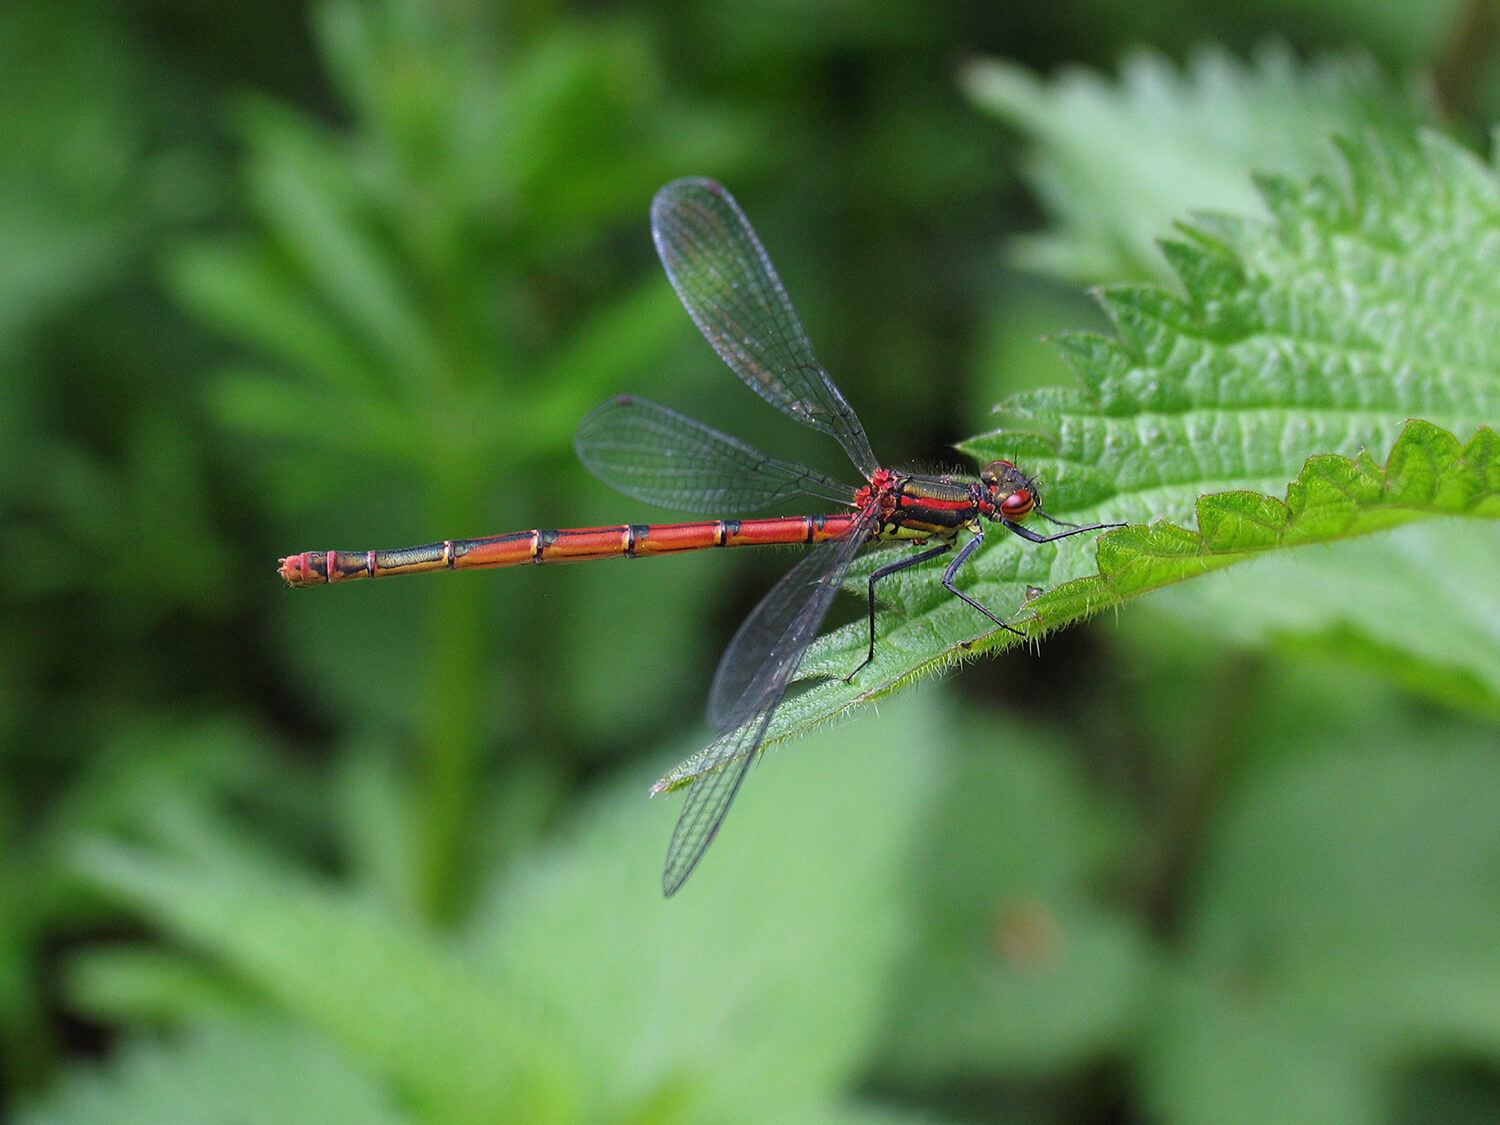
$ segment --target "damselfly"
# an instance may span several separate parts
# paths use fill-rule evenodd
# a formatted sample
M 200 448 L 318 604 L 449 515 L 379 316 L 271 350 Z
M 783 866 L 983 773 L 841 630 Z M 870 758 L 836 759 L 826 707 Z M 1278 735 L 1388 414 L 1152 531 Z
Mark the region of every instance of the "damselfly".
M 1069 526 L 1042 514 L 1036 483 L 1009 461 L 992 461 L 975 478 L 911 473 L 880 467 L 859 420 L 820 362 L 768 256 L 744 214 L 724 187 L 706 179 L 682 179 L 665 186 L 655 198 L 650 218 L 658 253 L 678 296 L 708 342 L 745 383 L 787 416 L 837 439 L 867 483 L 854 489 L 813 468 L 772 457 L 671 409 L 625 395 L 597 407 L 582 420 L 575 443 L 578 456 L 596 476 L 627 495 L 645 502 L 690 511 L 756 510 L 808 497 L 849 508 L 838 514 L 521 532 L 391 550 L 307 552 L 281 559 L 280 573 L 294 587 L 387 575 L 671 553 L 704 548 L 777 544 L 821 544 L 778 582 L 740 627 L 721 660 L 709 695 L 708 716 L 719 736 L 700 756 L 668 850 L 662 886 L 669 897 L 682 885 L 712 842 L 761 745 L 777 707 L 861 547 L 873 540 L 904 540 L 922 549 L 875 568 L 867 580 L 869 649 L 853 676 L 875 656 L 876 586 L 882 578 L 952 552 L 960 531 L 971 533 L 943 570 L 941 585 L 999 627 L 1017 631 L 954 583 L 960 569 L 983 542 L 985 520 L 1037 544 L 1118 525 Z M 1034 514 L 1066 529 L 1047 536 L 1023 525 Z M 662 781 L 652 794 L 678 785 Z

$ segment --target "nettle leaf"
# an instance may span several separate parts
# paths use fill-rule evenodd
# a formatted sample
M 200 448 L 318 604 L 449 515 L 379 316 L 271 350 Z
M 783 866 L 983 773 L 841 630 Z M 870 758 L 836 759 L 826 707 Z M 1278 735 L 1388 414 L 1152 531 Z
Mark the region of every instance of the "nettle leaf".
M 1493 519 L 1500 513 L 1495 434 L 1485 427 L 1500 417 L 1500 190 L 1494 171 L 1454 142 L 1430 133 L 1411 138 L 1374 134 L 1341 143 L 1343 172 L 1298 185 L 1275 177 L 1259 181 L 1273 220 L 1198 217 L 1167 247 L 1184 292 L 1148 285 L 1119 286 L 1099 293 L 1119 337 L 1077 334 L 1057 341 L 1080 375 L 1085 390 L 1048 389 L 1021 394 L 1001 407 L 1009 428 L 974 438 L 962 447 L 979 462 L 1003 456 L 1035 473 L 1049 513 L 1079 523 L 1124 521 L 1133 527 L 1037 546 L 995 529 L 958 582 L 1031 638 L 1131 597 L 1248 558 L 1314 542 L 1332 543 L 1420 519 L 1461 515 Z M 883 580 L 875 661 L 844 683 L 867 652 L 867 626 L 860 621 L 821 639 L 802 668 L 803 676 L 831 676 L 781 707 L 768 740 L 776 740 L 969 655 L 1018 643 L 941 588 L 939 562 Z M 863 593 L 863 574 L 893 556 L 881 549 L 864 558 L 850 588 Z M 692 758 L 667 777 L 680 785 L 699 771 Z
M 1500 923 L 1500 889 L 1492 876 L 1500 856 L 1500 826 L 1493 815 L 1493 796 L 1500 774 L 1491 732 L 1434 723 L 1430 714 L 1368 715 L 1357 735 L 1313 727 L 1306 754 L 1263 756 L 1236 777 L 1199 849 L 1176 949 L 1177 971 L 1155 977 L 1155 1015 L 1138 1043 L 1137 1072 L 1154 1118 L 1172 1121 L 1260 1121 L 1264 1105 L 1275 1105 L 1280 1120 L 1341 1121 L 1394 1119 L 1386 1090 L 1371 1074 L 1394 1075 L 1433 1059 L 1433 1049 L 1466 1058 L 1492 1058 L 1500 1043 L 1500 978 L 1494 964 L 1494 935 Z
M 652 894 L 669 810 L 642 817 L 638 776 L 602 789 L 554 847 L 480 875 L 487 892 L 469 922 L 442 934 L 416 924 L 406 907 L 270 857 L 216 808 L 162 799 L 120 836 L 92 838 L 73 854 L 81 876 L 166 935 L 168 950 L 125 944 L 96 951 L 86 972 L 72 974 L 72 999 L 83 1011 L 180 1025 L 177 1047 L 128 1047 L 119 1063 L 69 1083 L 27 1119 L 37 1125 L 92 1121 L 323 1121 L 487 1125 L 494 1122 L 898 1122 L 917 1116 L 863 1105 L 853 1097 L 885 1009 L 887 969 L 906 939 L 893 903 L 934 782 L 943 775 L 947 746 L 916 707 L 895 707 L 886 716 L 890 738 L 870 746 L 851 729 L 753 787 L 743 798 L 754 809 L 709 857 L 723 877 L 698 881 L 667 911 Z M 270 1089 L 259 1104 L 247 1099 L 261 1082 Z M 305 1074 L 286 1072 L 305 1051 Z
M 1449 515 L 1500 517 L 1500 440 L 1492 429 L 1481 428 L 1463 448 L 1450 434 L 1424 421 L 1409 422 L 1383 467 L 1363 452 L 1356 459 L 1326 454 L 1309 458 L 1297 480 L 1289 485 L 1285 502 L 1246 490 L 1202 496 L 1197 503 L 1197 532 L 1166 522 L 1114 531 L 1099 541 L 1099 575 L 1074 580 L 1031 601 L 1027 608 L 1038 622 L 1076 618 L 1137 594 L 1237 562 L 1263 552 L 1318 542 L 1324 543 L 1381 530 L 1426 517 Z
M 1416 128 L 1427 116 L 1416 92 L 1396 89 L 1364 55 L 1300 62 L 1286 46 L 1272 43 L 1246 63 L 1212 45 L 1193 52 L 1183 70 L 1159 54 L 1142 49 L 1125 57 L 1116 83 L 1076 66 L 1044 80 L 1026 68 L 998 59 L 975 63 L 964 74 L 965 89 L 976 105 L 1025 132 L 1034 144 L 1023 170 L 1052 219 L 1046 232 L 1012 242 L 1012 258 L 1023 267 L 1083 282 L 1109 278 L 1162 276 L 1159 236 L 1178 215 L 1207 206 L 1241 213 L 1264 213 L 1247 172 L 1251 168 L 1305 176 L 1326 165 L 1329 134 L 1363 127 Z
M 337 1045 L 305 1029 L 270 1020 L 192 1024 L 164 1042 L 140 1038 L 125 1041 L 99 1069 L 66 1071 L 56 1087 L 18 1113 L 20 1125 L 89 1125 L 106 1120 L 117 1125 L 215 1125 L 230 1121 L 245 1125 L 309 1125 L 334 1121 L 347 1125 L 411 1125 L 418 1120 L 400 1108 L 390 1093 L 363 1073 Z
M 462 1123 L 495 1120 L 496 1107 L 512 1107 L 514 1120 L 567 1120 L 573 1100 L 565 1039 L 546 1003 L 474 966 L 442 940 L 367 898 L 360 898 L 305 874 L 241 852 L 230 838 L 198 824 L 187 835 L 173 821 L 182 817 L 171 809 L 152 830 L 180 836 L 181 857 L 108 839 L 90 842 L 76 853 L 81 872 L 187 943 L 206 949 L 231 970 L 245 990 L 271 1001 L 318 1036 L 338 1045 L 363 1073 L 376 1075 L 427 1121 Z

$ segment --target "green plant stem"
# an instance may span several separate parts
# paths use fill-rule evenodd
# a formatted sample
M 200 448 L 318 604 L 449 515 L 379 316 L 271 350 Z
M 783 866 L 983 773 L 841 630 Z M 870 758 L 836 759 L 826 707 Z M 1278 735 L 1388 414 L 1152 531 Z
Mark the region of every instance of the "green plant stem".
M 483 627 L 480 585 L 455 577 L 434 583 L 431 630 L 424 658 L 430 679 L 426 691 L 426 713 L 420 735 L 417 898 L 429 920 L 438 925 L 452 922 L 464 906 L 465 888 L 462 875 L 469 842 L 482 749 L 483 727 L 480 714 Z M 447 479 L 439 486 L 444 497 L 435 507 L 440 515 L 434 526 L 477 526 L 473 482 L 466 479 Z
M 1195 867 L 1206 848 L 1205 834 L 1219 822 L 1220 802 L 1243 750 L 1243 734 L 1253 726 L 1255 704 L 1261 699 L 1265 671 L 1263 659 L 1247 657 L 1231 661 L 1206 686 L 1214 700 L 1189 747 L 1184 748 L 1179 770 L 1168 766 L 1170 788 L 1154 826 L 1153 837 L 1157 842 L 1145 872 L 1142 905 L 1157 935 L 1168 942 L 1178 938 Z

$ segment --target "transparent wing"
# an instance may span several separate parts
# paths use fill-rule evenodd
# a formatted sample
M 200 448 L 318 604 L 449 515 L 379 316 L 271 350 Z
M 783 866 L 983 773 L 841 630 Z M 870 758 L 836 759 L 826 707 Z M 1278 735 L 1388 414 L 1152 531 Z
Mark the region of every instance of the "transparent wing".
M 849 536 L 822 545 L 808 555 L 774 587 L 740 627 L 722 659 L 710 698 L 709 717 L 721 734 L 697 759 L 702 768 L 692 781 L 668 849 L 663 879 L 663 891 L 670 897 L 691 874 L 715 836 L 746 775 L 791 678 L 816 634 L 856 554 L 866 541 L 877 516 L 872 508 L 855 524 Z
M 854 412 L 817 359 L 808 336 L 766 252 L 744 214 L 724 187 L 707 179 L 681 179 L 664 186 L 655 198 L 651 211 L 653 235 L 662 263 L 679 297 L 701 332 L 731 369 L 767 401 L 795 419 L 838 440 L 857 468 L 868 478 L 878 466 L 864 430 Z
M 630 396 L 620 396 L 598 406 L 581 420 L 574 446 L 581 461 L 595 476 L 624 494 L 648 503 L 682 510 L 723 514 L 767 508 L 804 495 L 848 506 L 854 490 L 813 468 L 770 457 L 753 447 L 668 408 Z
M 688 788 L 684 805 L 670 841 L 663 871 L 663 892 L 668 898 L 677 891 L 696 867 L 717 833 L 743 781 L 774 712 L 774 707 L 766 707 L 754 722 L 720 736 L 710 748 L 725 764 L 720 768 L 696 777 Z

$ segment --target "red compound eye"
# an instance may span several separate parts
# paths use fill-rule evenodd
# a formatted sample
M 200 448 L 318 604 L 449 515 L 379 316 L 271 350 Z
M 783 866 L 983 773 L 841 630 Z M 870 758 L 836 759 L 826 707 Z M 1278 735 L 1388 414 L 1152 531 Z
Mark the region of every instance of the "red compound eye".
M 1018 521 L 1030 514 L 1035 505 L 1035 498 L 1032 492 L 1026 489 L 1020 489 L 1010 494 L 1000 503 L 999 508 L 1001 515 L 1008 520 Z

